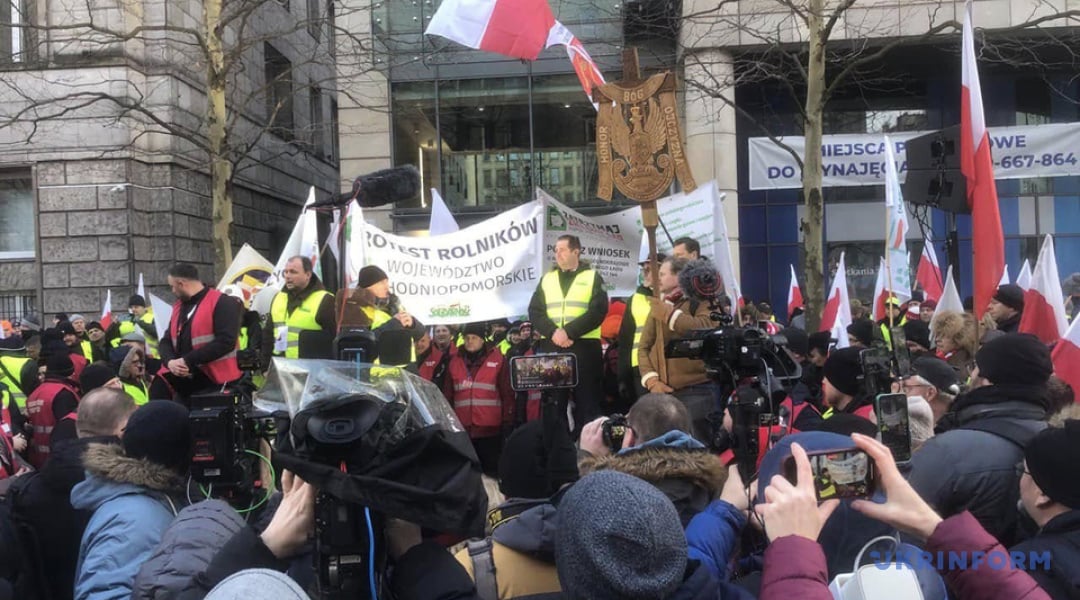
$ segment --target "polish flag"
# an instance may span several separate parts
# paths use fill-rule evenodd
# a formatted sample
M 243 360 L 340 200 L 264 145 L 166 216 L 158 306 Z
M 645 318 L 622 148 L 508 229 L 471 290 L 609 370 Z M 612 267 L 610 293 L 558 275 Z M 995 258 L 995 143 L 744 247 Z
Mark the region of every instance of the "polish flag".
M 1054 367 L 1054 371 L 1057 376 L 1068 383 L 1075 390 L 1080 389 L 1080 319 L 1075 319 L 1063 337 L 1054 347 L 1051 355 Z
M 468 47 L 492 52 L 520 59 L 535 60 L 546 45 L 550 32 L 556 21 L 547 0 L 443 0 L 425 32 L 430 35 L 437 35 L 454 41 Z
M 560 22 L 556 21 L 549 32 L 546 46 L 563 45 L 565 49 L 585 94 L 592 100 L 593 88 L 606 84 L 605 79 L 597 66 L 578 38 Z
M 822 317 L 820 331 L 830 331 L 837 341 L 836 348 L 847 348 L 850 344 L 846 328 L 852 323 L 852 319 L 848 289 L 846 279 L 845 257 L 842 252 L 834 277 L 833 283 Z
M 961 136 L 961 171 L 967 180 L 967 201 L 972 214 L 973 259 L 974 269 L 974 306 L 976 318 L 981 318 L 995 292 L 1005 268 L 1003 234 L 993 170 L 989 139 L 985 124 L 982 96 L 975 55 L 972 28 L 972 2 L 968 0 L 965 9 L 962 44 Z
M 947 311 L 961 313 L 965 312 L 962 301 L 953 277 L 952 266 L 948 266 L 947 274 L 941 298 L 935 310 L 936 313 Z
M 1017 278 L 1016 284 L 1025 291 L 1031 288 L 1032 274 L 1031 268 L 1028 260 L 1025 259 Z
M 931 299 L 936 301 L 941 298 L 943 290 L 943 282 L 941 272 L 932 241 L 926 238 L 917 269 L 916 278 L 917 282 L 922 289 L 926 299 Z
M 1031 276 L 1031 288 L 1024 292 L 1024 309 L 1018 328 L 1018 332 L 1034 334 L 1046 344 L 1052 344 L 1060 339 L 1069 327 L 1064 308 L 1064 298 L 1062 292 L 1052 237 L 1046 234 Z
M 872 318 L 875 322 L 886 317 L 886 310 L 885 302 L 889 295 L 889 291 L 886 288 L 886 275 L 887 271 L 884 259 L 882 257 L 878 270 L 873 297 Z
M 788 297 L 787 308 L 787 318 L 790 320 L 795 309 L 804 307 L 804 299 L 798 283 L 794 265 L 791 265 L 791 280 Z
M 99 321 L 103 328 L 107 329 L 110 325 L 112 321 L 111 304 L 112 304 L 111 293 L 111 289 L 107 291 L 107 295 L 103 307 L 101 316 Z

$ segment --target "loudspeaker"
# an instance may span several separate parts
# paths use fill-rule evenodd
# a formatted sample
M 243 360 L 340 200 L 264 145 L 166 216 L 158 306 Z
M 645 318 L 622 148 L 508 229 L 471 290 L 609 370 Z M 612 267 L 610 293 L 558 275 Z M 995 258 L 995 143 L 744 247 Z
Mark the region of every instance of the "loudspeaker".
M 907 173 L 904 188 L 904 197 L 906 201 L 918 205 L 926 205 L 957 214 L 970 214 L 966 196 L 966 179 L 960 171 L 960 127 L 957 125 L 935 132 L 914 138 L 906 142 Z

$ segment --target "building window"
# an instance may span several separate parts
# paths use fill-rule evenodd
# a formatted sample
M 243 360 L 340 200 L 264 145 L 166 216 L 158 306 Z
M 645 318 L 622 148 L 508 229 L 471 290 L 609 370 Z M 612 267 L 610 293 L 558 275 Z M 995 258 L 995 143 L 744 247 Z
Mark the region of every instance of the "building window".
M 264 65 L 267 100 L 267 124 L 271 132 L 288 141 L 292 141 L 295 137 L 294 128 L 292 66 L 290 61 L 269 43 L 264 43 Z
M 6 291 L 0 295 L 0 315 L 3 315 L 5 319 L 20 319 L 25 315 L 38 312 L 36 308 L 37 302 L 37 297 L 35 292 L 31 291 Z
M 316 157 L 323 158 L 325 154 L 324 144 L 325 136 L 325 125 L 322 107 L 322 94 L 320 88 L 312 85 L 309 89 L 309 108 L 311 132 L 311 141 L 313 153 Z
M 1040 78 L 1021 78 L 1016 81 L 1015 88 L 1015 99 L 1016 107 L 1015 124 L 1019 126 L 1031 126 L 1047 124 L 1052 122 L 1052 107 L 1051 90 L 1047 82 Z M 1053 178 L 1028 178 L 1019 180 L 1021 195 L 1034 196 L 1045 196 L 1053 194 Z
M 330 126 L 331 130 L 330 132 L 332 143 L 332 156 L 328 157 L 330 161 L 336 164 L 341 160 L 340 149 L 339 112 L 337 100 L 331 98 L 330 105 L 330 117 L 331 121 Z
M 34 214 L 34 196 L 31 176 L 28 171 L 0 171 L 0 259 L 25 259 L 34 257 L 36 244 Z
M 0 0 L 0 63 L 18 63 L 26 61 L 27 37 L 29 29 L 20 25 L 26 24 L 26 8 L 21 0 Z
M 317 42 L 321 39 L 322 29 L 322 17 L 320 9 L 321 0 L 307 0 L 307 27 L 310 34 Z

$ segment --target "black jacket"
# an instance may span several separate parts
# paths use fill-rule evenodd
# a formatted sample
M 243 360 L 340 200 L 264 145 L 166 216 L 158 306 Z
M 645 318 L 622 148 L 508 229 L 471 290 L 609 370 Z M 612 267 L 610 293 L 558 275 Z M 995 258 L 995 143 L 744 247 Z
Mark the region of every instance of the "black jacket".
M 969 510 L 987 530 L 1007 547 L 1017 542 L 1019 481 L 1014 466 L 1023 459 L 1023 452 L 1020 446 L 997 434 L 974 429 L 994 425 L 992 421 L 1032 436 L 1046 427 L 1046 393 L 1044 387 L 991 385 L 975 389 L 957 398 L 951 408 L 938 424 L 942 432 L 929 440 L 913 455 L 910 465 L 909 483 L 943 518 Z
M 997 324 L 997 330 L 1006 333 L 1014 333 L 1018 332 L 1018 328 L 1022 317 L 1022 313 L 1017 313 L 1017 314 Z
M 608 298 L 603 283 L 602 277 L 597 273 L 594 280 L 594 284 L 586 313 L 575 319 L 565 324 L 564 329 L 571 340 L 576 340 L 586 333 L 600 327 L 608 311 Z M 550 338 L 558 327 L 548 315 L 547 310 L 547 304 L 542 285 L 539 283 L 530 301 L 528 312 L 530 320 L 537 331 L 546 338 Z M 568 291 L 574 279 L 580 272 L 591 268 L 581 263 L 576 271 L 558 271 L 560 283 L 564 294 Z
M 1080 510 L 1072 510 L 1050 520 L 1035 537 L 1012 548 L 1012 553 L 1020 552 L 1024 554 L 1026 570 L 1047 593 L 1055 600 L 1080 600 Z M 1037 555 L 1048 551 L 1050 557 L 1049 564 L 1033 565 L 1029 560 L 1033 553 Z
M 70 502 L 71 489 L 86 478 L 81 456 L 89 443 L 119 443 L 118 439 L 105 437 L 68 440 L 54 445 L 49 459 L 41 470 L 18 478 L 9 491 L 15 514 L 24 527 L 20 529 L 20 549 L 44 577 L 21 579 L 16 589 L 20 598 L 44 597 L 33 592 L 45 587 L 51 600 L 72 599 L 81 538 L 91 513 L 73 508 Z

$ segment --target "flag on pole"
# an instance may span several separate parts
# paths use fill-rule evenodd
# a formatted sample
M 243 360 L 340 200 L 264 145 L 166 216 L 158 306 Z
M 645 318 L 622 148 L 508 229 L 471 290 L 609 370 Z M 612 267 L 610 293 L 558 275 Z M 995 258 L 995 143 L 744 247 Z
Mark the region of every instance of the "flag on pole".
M 725 294 L 729 297 L 733 311 L 744 305 L 740 286 L 736 276 L 731 251 L 731 246 L 722 202 L 726 195 L 717 191 L 713 185 L 714 205 L 714 215 L 715 235 L 714 240 L 717 251 L 715 263 L 724 285 Z
M 364 266 L 365 256 L 364 225 L 362 208 L 355 199 L 349 206 L 347 214 L 344 235 L 345 239 L 346 267 L 345 272 L 346 288 L 352 288 L 358 279 L 359 270 Z
M 798 282 L 794 265 L 791 265 L 791 280 L 788 297 L 786 317 L 790 320 L 795 309 L 804 307 L 804 299 L 800 288 Z
M 1074 320 L 1062 338 L 1054 347 L 1051 355 L 1055 374 L 1070 385 L 1075 390 L 1080 390 L 1080 318 Z
M 343 226 L 342 210 L 334 210 L 332 219 L 331 228 L 326 244 L 327 244 L 334 258 L 335 265 L 340 265 L 340 243 Z
M 846 279 L 845 253 L 841 253 L 832 285 L 822 317 L 820 331 L 830 331 L 833 338 L 837 340 L 836 347 L 841 348 L 848 347 L 850 344 L 846 328 L 852 323 L 852 319 L 849 296 Z
M 917 269 L 916 280 L 923 291 L 925 298 L 937 301 L 942 296 L 943 288 L 943 279 L 932 241 L 927 238 L 924 242 L 924 246 Z
M 889 294 L 886 284 L 886 276 L 887 270 L 884 258 L 881 258 L 877 275 L 873 297 L 872 318 L 875 322 L 886 317 L 886 301 Z
M 138 280 L 137 289 L 136 293 L 140 296 L 145 300 L 147 299 L 144 283 L 144 278 L 142 273 L 139 273 Z
M 1005 266 L 1000 279 L 997 285 L 999 287 L 1003 285 L 1007 285 L 1010 284 L 1010 280 L 1008 272 L 1008 268 L 1006 264 Z
M 159 340 L 164 337 L 172 317 L 172 306 L 162 299 L 153 294 L 149 294 L 148 300 L 155 314 L 154 324 Z
M 944 312 L 948 311 L 960 313 L 964 312 L 963 304 L 954 280 L 952 272 L 952 266 L 950 265 L 947 270 L 947 274 L 941 298 L 935 310 L 936 313 Z
M 103 306 L 100 320 L 100 323 L 104 329 L 108 329 L 112 321 L 111 304 L 112 304 L 111 293 L 111 289 L 109 289 Z
M 1016 283 L 1020 288 L 1026 291 L 1031 288 L 1032 283 L 1032 272 L 1029 261 L 1026 258 L 1023 263 L 1017 278 Z
M 993 169 L 989 138 L 985 124 L 983 103 L 974 47 L 972 17 L 972 1 L 968 0 L 965 6 L 962 42 L 961 136 L 961 170 L 967 181 L 967 201 L 972 214 L 974 309 L 976 318 L 982 318 L 1005 270 L 1003 234 Z
M 549 33 L 546 46 L 563 45 L 585 93 L 591 100 L 593 88 L 603 85 L 606 81 L 601 72 L 578 38 L 560 22 L 556 21 Z
M 1038 256 L 1036 264 L 1031 274 L 1031 286 L 1024 294 L 1024 309 L 1017 331 L 1035 335 L 1046 344 L 1052 344 L 1058 341 L 1068 329 L 1068 321 L 1064 307 L 1065 302 L 1062 292 L 1052 236 L 1046 235 Z
M 534 60 L 545 47 L 550 31 L 556 21 L 547 0 L 443 0 L 424 32 L 429 35 L 437 35 L 454 41 L 471 48 L 483 50 L 521 59 Z
M 885 246 L 887 255 L 886 266 L 885 288 L 904 303 L 911 298 L 911 282 L 910 261 L 907 249 L 906 238 L 909 231 L 909 223 L 897 172 L 895 153 L 893 144 L 889 136 L 885 136 L 885 193 L 888 235 Z
M 306 256 L 311 260 L 316 273 L 321 279 L 321 269 L 319 265 L 319 251 L 316 215 L 314 211 L 307 210 L 307 207 L 315 202 L 315 189 L 312 185 L 304 208 L 274 267 L 272 285 L 280 290 L 282 283 L 282 274 L 289 259 L 294 256 Z
M 453 215 L 448 208 L 440 194 L 435 188 L 431 188 L 432 200 L 432 204 L 429 227 L 429 235 L 434 236 L 457 232 L 460 228 Z

